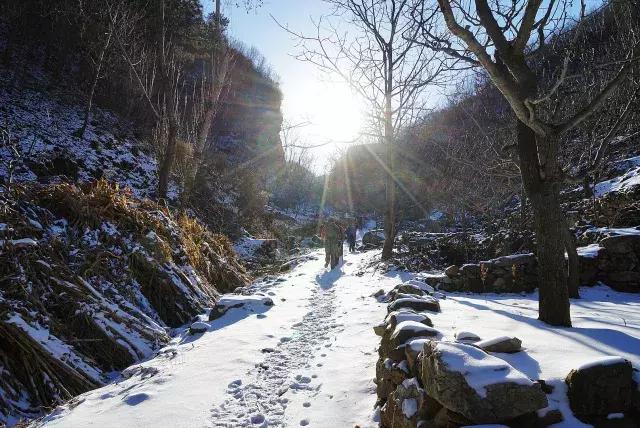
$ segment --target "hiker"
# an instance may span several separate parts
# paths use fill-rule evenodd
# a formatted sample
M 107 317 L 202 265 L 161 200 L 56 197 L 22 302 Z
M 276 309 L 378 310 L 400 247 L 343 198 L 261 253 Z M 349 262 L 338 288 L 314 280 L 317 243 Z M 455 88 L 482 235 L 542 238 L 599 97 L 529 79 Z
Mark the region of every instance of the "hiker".
M 353 224 L 350 224 L 347 228 L 345 232 L 345 236 L 349 246 L 349 252 L 353 253 L 355 251 L 356 237 L 356 229 Z
M 343 232 L 341 226 L 334 221 L 330 219 L 323 224 L 320 230 L 321 237 L 324 239 L 325 257 L 325 268 L 330 264 L 332 270 L 337 265 L 342 254 L 342 240 Z

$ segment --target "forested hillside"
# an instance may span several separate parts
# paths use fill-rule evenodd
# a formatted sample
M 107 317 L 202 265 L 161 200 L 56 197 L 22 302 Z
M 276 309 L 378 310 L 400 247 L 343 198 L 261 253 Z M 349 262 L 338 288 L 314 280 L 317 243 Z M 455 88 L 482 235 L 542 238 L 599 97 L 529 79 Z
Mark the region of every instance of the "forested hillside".
M 524 198 L 515 140 L 514 115 L 503 96 L 484 72 L 479 71 L 458 82 L 442 106 L 425 116 L 419 123 L 401 131 L 397 143 L 397 179 L 401 188 L 399 192 L 399 210 L 405 218 L 414 219 L 423 218 L 435 208 L 456 217 L 467 215 L 478 217 L 504 216 L 505 208 Z M 531 59 L 535 73 L 541 76 L 545 87 L 553 87 L 559 77 L 555 72 L 562 68 L 565 50 L 573 49 L 563 85 L 552 96 L 561 101 L 552 114 L 558 116 L 588 103 L 595 91 L 614 75 L 616 61 L 625 56 L 638 26 L 611 7 L 605 7 L 589 16 L 580 26 L 578 39 L 574 40 L 575 28 L 570 28 L 560 35 L 553 36 Z M 640 103 L 637 76 L 625 80 L 598 110 L 598 114 L 591 116 L 569 133 L 562 136 L 560 158 L 563 171 L 563 187 L 570 195 L 574 189 L 583 188 L 582 194 L 586 199 L 593 195 L 594 185 L 616 175 L 618 162 L 638 155 Z M 330 201 L 345 209 L 349 208 L 345 189 L 350 182 L 354 210 L 362 212 L 384 212 L 384 147 L 374 144 L 348 148 L 331 173 Z M 613 220 L 601 218 L 597 224 L 623 225 Z M 625 222 L 630 225 L 638 221 L 636 217 Z M 603 64 L 592 70 L 595 63 Z
M 29 1 L 3 3 L 0 7 L 0 173 L 1 191 L 0 234 L 2 282 L 0 289 L 0 425 L 39 416 L 50 407 L 107 382 L 132 363 L 150 357 L 171 339 L 172 328 L 180 327 L 218 300 L 220 294 L 248 285 L 251 277 L 237 259 L 230 240 L 250 231 L 269 236 L 266 186 L 284 162 L 280 136 L 282 96 L 275 76 L 259 53 L 225 37 L 226 18 L 204 17 L 200 3 L 187 0 L 147 1 Z

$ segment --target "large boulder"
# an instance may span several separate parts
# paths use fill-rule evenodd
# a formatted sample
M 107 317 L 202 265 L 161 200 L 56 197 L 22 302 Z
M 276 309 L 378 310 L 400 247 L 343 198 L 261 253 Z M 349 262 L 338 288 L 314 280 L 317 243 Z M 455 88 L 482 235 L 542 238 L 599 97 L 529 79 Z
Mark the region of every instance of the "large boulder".
M 458 276 L 460 273 L 460 269 L 459 267 L 455 265 L 451 265 L 444 270 L 444 274 L 448 277 L 450 278 L 454 278 Z
M 421 377 L 426 393 L 435 399 L 447 409 L 461 415 L 477 424 L 500 423 L 536 411 L 548 405 L 546 396 L 539 385 L 501 359 L 496 358 L 473 346 L 459 343 L 431 341 L 425 344 L 421 364 Z
M 565 380 L 568 387 L 568 395 L 571 408 L 575 416 L 582 420 L 588 421 L 592 418 L 603 417 L 613 413 L 623 413 L 632 410 L 634 394 L 637 387 L 633 379 L 633 369 L 630 362 L 620 357 L 607 357 L 585 364 L 569 373 Z
M 400 298 L 396 300 L 387 307 L 388 312 L 392 312 L 404 308 L 411 309 L 418 312 L 425 311 L 440 312 L 440 306 L 438 300 L 434 298 L 427 296 L 420 297 L 408 297 Z
M 479 293 L 482 292 L 484 287 L 481 275 L 481 268 L 479 264 L 466 264 L 461 267 L 460 271 L 462 278 L 464 291 L 477 292 Z

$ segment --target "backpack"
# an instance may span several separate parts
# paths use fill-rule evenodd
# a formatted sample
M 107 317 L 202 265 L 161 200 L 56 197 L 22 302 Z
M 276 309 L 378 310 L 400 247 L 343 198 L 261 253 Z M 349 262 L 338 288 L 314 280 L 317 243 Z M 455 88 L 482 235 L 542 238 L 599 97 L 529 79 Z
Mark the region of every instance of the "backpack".
M 330 222 L 332 223 L 327 223 L 325 227 L 325 236 L 327 240 L 336 240 L 338 237 L 338 233 L 339 235 L 338 229 L 334 222 Z

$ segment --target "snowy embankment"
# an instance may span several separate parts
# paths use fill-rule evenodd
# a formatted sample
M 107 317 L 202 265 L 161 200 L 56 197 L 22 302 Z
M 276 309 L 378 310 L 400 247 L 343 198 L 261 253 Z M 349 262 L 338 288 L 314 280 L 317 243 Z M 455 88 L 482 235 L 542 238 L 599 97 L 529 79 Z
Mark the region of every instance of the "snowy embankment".
M 386 316 L 386 306 L 369 295 L 381 288 L 388 291 L 400 282 L 410 279 L 414 275 L 394 272 L 385 274 L 362 270 L 378 253 L 346 254 L 346 263 L 335 272 L 325 272 L 322 252 L 317 252 L 284 277 L 254 284 L 250 289 L 253 293 L 269 296 L 276 305 L 267 307 L 259 303 L 229 310 L 224 316 L 210 323 L 209 332 L 188 336 L 186 330 L 155 358 L 125 371 L 128 378 L 81 396 L 56 411 L 37 425 L 51 427 L 120 426 L 137 428 L 163 426 L 186 427 L 299 426 L 328 427 L 377 427 L 373 406 L 376 400 L 374 378 L 378 339 L 371 328 Z M 443 312 L 430 315 L 443 340 L 454 340 L 456 333 L 472 332 L 484 339 L 507 335 L 520 337 L 524 350 L 518 353 L 497 355 L 532 380 L 543 379 L 555 389 L 549 397 L 549 408 L 560 409 L 565 419 L 560 427 L 585 426 L 573 417 L 568 406 L 564 378 L 570 370 L 604 357 L 620 356 L 640 367 L 640 295 L 614 292 L 605 286 L 581 289 L 582 299 L 571 302 L 574 328 L 556 328 L 537 321 L 537 295 L 496 295 L 450 294 L 439 302 Z

